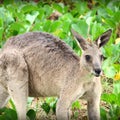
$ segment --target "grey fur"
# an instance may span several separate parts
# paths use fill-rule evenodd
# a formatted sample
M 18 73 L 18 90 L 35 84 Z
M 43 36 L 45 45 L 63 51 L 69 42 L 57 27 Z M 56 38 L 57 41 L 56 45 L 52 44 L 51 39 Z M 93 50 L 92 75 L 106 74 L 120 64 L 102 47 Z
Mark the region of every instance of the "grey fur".
M 17 111 L 19 120 L 26 120 L 26 105 L 28 96 L 38 97 L 47 96 L 58 96 L 59 98 L 57 105 L 56 113 L 57 117 L 57 120 L 70 120 L 69 110 L 70 106 L 71 106 L 72 102 L 79 98 L 85 98 L 88 102 L 88 116 L 89 120 L 100 120 L 100 114 L 99 107 L 101 91 L 100 72 L 99 74 L 95 73 L 96 68 L 101 70 L 101 62 L 100 55 L 102 54 L 99 47 L 95 44 L 91 43 L 88 43 L 85 39 L 78 35 L 78 33 L 72 30 L 73 35 L 78 39 L 79 45 L 83 48 L 81 57 L 75 54 L 75 53 L 66 43 L 54 36 L 47 33 L 37 32 L 31 32 L 16 36 L 9 39 L 5 44 L 0 54 L 0 108 L 4 107 L 11 96 L 15 104 Z M 92 61 L 87 62 L 84 55 L 90 55 Z M 106 35 L 108 39 L 111 33 Z M 100 45 L 100 38 L 99 43 Z

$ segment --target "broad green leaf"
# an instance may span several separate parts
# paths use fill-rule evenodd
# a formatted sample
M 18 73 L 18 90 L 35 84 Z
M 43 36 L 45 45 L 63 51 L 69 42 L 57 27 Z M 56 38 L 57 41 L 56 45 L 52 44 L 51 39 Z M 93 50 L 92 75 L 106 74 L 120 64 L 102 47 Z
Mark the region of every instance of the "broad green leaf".
M 41 22 L 36 22 L 33 26 L 32 31 L 43 31 L 43 23 Z
M 72 108 L 73 110 L 76 109 L 80 109 L 81 107 L 80 102 L 78 100 L 76 101 L 72 104 Z
M 112 78 L 115 76 L 116 72 L 115 68 L 112 66 L 108 66 L 104 71 L 105 75 L 107 76 L 105 77 Z
M 74 117 L 76 120 L 79 116 L 79 111 L 75 111 L 74 113 Z
M 28 13 L 38 10 L 37 6 L 31 4 L 29 5 L 26 4 L 26 5 L 22 7 L 21 12 L 26 13 Z
M 67 21 L 63 21 L 62 26 L 61 26 L 63 30 L 63 32 L 68 33 L 70 31 L 70 27 L 71 23 Z
M 36 120 L 36 112 L 32 109 L 31 109 L 27 112 L 27 116 L 29 117 L 29 120 Z
M 43 103 L 41 106 L 41 107 L 46 113 L 47 115 L 50 111 L 50 105 L 47 103 Z
M 120 70 L 120 64 L 118 63 L 116 63 L 113 65 L 117 72 L 119 72 Z M 119 60 L 118 59 L 118 61 L 119 61 Z
M 116 82 L 113 84 L 113 93 L 117 95 L 118 94 L 120 94 L 120 81 Z
M 100 112 L 101 120 L 107 120 L 107 112 L 104 108 L 100 108 Z
M 86 18 L 86 23 L 90 26 L 91 23 L 95 20 L 95 16 L 91 16 Z
M 13 31 L 12 35 L 17 35 L 13 33 L 16 31 L 18 35 L 19 32 L 20 33 L 24 33 L 25 32 L 25 28 L 22 23 L 14 22 L 14 23 L 10 25 L 9 29 L 12 33 Z
M 6 112 L 4 111 L 8 108 L 4 107 L 0 109 L 0 115 L 4 112 Z
M 86 22 L 87 21 L 81 20 L 79 20 L 79 22 L 75 24 L 72 24 L 72 28 L 77 31 L 80 35 L 86 38 L 87 38 L 88 32 L 88 26 Z
M 5 8 L 1 7 L 0 10 L 0 17 L 1 21 L 0 19 L 0 24 L 3 25 L 3 23 L 7 26 L 9 24 L 13 22 L 14 22 L 14 20 L 12 16 L 9 12 L 9 10 L 8 12 Z
M 60 20 L 64 23 L 65 22 L 72 23 L 73 21 L 73 17 L 71 13 L 67 13 L 63 15 L 60 17 Z
M 44 22 L 43 29 L 44 31 L 49 32 L 50 31 L 52 22 L 49 20 L 48 20 Z
M 117 96 L 115 94 L 111 93 L 112 94 L 103 93 L 101 97 L 102 100 L 106 102 L 111 104 L 115 104 L 117 99 Z
M 0 109 L 0 120 L 17 120 L 17 115 L 16 111 L 13 110 L 9 108 L 4 108 Z
M 46 100 L 45 98 L 46 103 L 48 103 L 51 107 L 51 103 L 52 103 L 58 100 L 58 98 L 54 97 L 46 97 Z
M 16 108 L 13 101 L 12 100 L 11 98 L 9 101 L 9 105 L 10 104 L 12 109 L 16 111 Z
M 91 33 L 93 41 L 94 40 L 98 38 L 102 33 L 106 31 L 105 29 L 106 28 L 102 26 L 102 24 L 95 22 L 96 23 L 91 23 L 91 30 L 92 28 Z
M 60 28 L 61 24 L 61 22 L 59 21 L 54 21 L 53 23 L 52 21 L 50 28 L 50 32 L 53 32 Z
M 56 107 L 57 101 L 55 101 L 52 106 L 52 109 L 53 113 L 56 113 Z
M 12 4 L 14 1 L 15 0 L 3 0 L 4 5 Z
M 7 120 L 17 120 L 17 115 L 16 111 L 15 111 L 11 109 L 6 109 L 5 112 L 5 116 Z
M 26 20 L 30 22 L 30 24 L 34 24 L 33 23 L 38 15 L 39 15 L 39 12 L 35 11 L 37 12 L 35 12 L 31 14 L 27 14 L 26 16 Z
M 106 24 L 107 24 L 112 28 L 113 28 L 117 25 L 116 24 L 113 18 L 107 19 L 104 18 L 106 22 Z
M 75 9 L 78 13 L 79 11 L 79 14 L 82 14 L 86 12 L 87 10 L 88 12 L 87 2 L 77 1 L 75 4 Z
M 51 15 L 53 11 L 52 7 L 46 4 L 45 6 L 44 4 L 44 10 L 46 18 L 47 18 Z
M 39 21 L 43 21 L 45 18 L 46 17 L 45 14 L 44 8 L 39 8 L 38 13 L 39 11 L 38 17 L 37 17 Z
M 1 115 L 3 116 L 0 115 L 0 120 L 5 120 L 6 119 L 5 116 Z
M 60 12 L 61 13 L 65 12 L 62 10 L 64 10 L 63 7 L 65 7 L 61 4 L 53 3 L 52 5 L 54 9 Z
M 116 12 L 115 11 L 113 18 L 114 18 L 114 22 L 119 23 L 120 25 L 120 11 Z

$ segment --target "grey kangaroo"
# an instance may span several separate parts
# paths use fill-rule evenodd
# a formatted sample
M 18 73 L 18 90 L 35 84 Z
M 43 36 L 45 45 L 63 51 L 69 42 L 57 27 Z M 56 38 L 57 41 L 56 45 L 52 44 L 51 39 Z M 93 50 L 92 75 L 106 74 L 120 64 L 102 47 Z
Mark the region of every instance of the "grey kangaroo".
M 58 96 L 58 100 L 56 108 L 56 112 L 57 120 L 69 120 L 70 118 L 69 112 L 72 102 L 79 98 L 83 98 L 87 100 L 88 104 L 88 120 L 100 120 L 100 112 L 99 107 L 101 92 L 101 87 L 100 76 L 102 73 L 101 66 L 102 58 L 102 54 L 100 48 L 107 43 L 110 37 L 112 31 L 109 29 L 100 36 L 98 38 L 95 42 L 88 42 L 76 32 L 73 30 L 71 30 L 73 35 L 76 39 L 78 43 L 82 50 L 82 54 L 81 57 L 75 54 L 75 53 L 66 43 L 50 34 L 41 32 L 31 32 L 16 36 L 11 38 L 6 42 L 4 46 L 0 52 L 0 108 L 4 107 L 9 99 L 11 97 L 15 104 L 19 120 L 26 120 L 26 105 L 28 96 L 36 97 L 49 96 Z

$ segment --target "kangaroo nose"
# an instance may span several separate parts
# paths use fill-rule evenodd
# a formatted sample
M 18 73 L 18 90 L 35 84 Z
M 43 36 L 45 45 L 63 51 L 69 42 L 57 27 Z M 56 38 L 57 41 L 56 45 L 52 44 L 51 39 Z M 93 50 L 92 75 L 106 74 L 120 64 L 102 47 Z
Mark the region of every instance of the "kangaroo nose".
M 101 69 L 95 69 L 95 73 L 98 75 L 100 75 L 101 71 Z

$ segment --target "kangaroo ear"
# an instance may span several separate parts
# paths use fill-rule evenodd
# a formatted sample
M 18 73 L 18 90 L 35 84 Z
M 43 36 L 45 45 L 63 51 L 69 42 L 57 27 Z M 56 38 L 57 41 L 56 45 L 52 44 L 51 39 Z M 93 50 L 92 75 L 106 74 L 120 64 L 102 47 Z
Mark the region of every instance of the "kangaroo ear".
M 103 46 L 109 41 L 112 31 L 110 28 L 109 30 L 108 30 L 102 34 L 102 35 L 98 37 L 96 41 L 95 41 L 97 45 L 99 48 Z
M 71 28 L 71 32 L 76 39 L 75 39 L 77 42 L 79 46 L 79 48 L 80 46 L 82 50 L 86 50 L 87 48 L 87 41 L 75 31 L 72 29 Z

